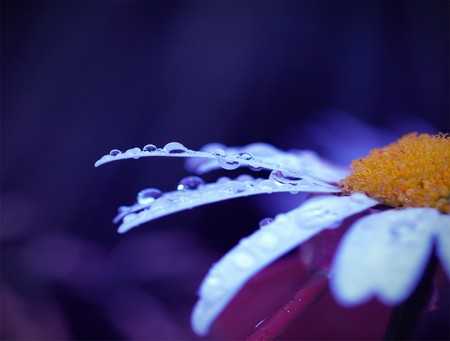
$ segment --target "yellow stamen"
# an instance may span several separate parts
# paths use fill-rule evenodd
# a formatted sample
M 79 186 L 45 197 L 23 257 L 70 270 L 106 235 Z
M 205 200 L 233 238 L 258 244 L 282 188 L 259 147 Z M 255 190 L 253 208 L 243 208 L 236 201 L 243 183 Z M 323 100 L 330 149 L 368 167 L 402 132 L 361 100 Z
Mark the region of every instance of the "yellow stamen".
M 449 134 L 440 133 L 435 135 L 412 133 L 404 136 L 396 142 L 382 148 L 373 149 L 367 157 L 353 161 L 351 166 L 355 171 L 341 182 L 344 195 L 356 192 L 362 192 L 386 205 L 396 207 L 433 207 L 444 213 L 450 213 L 450 138 Z

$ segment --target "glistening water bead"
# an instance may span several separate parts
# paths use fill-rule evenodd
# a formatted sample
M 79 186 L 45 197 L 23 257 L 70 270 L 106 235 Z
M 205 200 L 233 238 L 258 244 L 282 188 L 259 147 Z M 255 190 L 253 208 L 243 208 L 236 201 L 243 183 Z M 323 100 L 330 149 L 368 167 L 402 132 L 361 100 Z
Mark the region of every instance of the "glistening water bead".
M 261 228 L 266 226 L 270 224 L 274 219 L 272 218 L 266 218 L 262 219 L 259 223 L 259 227 Z
M 197 176 L 190 176 L 183 178 L 179 183 L 176 189 L 180 191 L 183 190 L 193 190 L 197 189 L 200 185 L 205 184 L 204 180 L 201 178 Z
M 253 159 L 253 155 L 251 153 L 247 152 L 242 152 L 238 154 L 240 158 L 241 158 L 248 161 Z
M 138 193 L 137 198 L 137 202 L 140 204 L 144 205 L 149 204 L 156 200 L 157 198 L 161 197 L 162 193 L 161 190 L 154 188 L 149 188 L 143 190 Z
M 116 156 L 122 153 L 120 150 L 116 149 L 112 149 L 109 154 L 109 155 L 114 156 Z
M 232 160 L 228 160 L 224 157 L 218 157 L 218 161 L 221 168 L 228 170 L 233 170 L 239 168 L 240 164 L 238 161 Z
M 153 152 L 157 150 L 157 147 L 153 144 L 148 144 L 144 146 L 142 150 L 145 152 Z
M 171 142 L 167 144 L 163 147 L 164 151 L 170 154 L 181 154 L 187 152 L 187 148 L 183 145 L 181 143 L 175 142 Z
M 302 179 L 303 178 L 290 176 L 284 174 L 283 172 L 279 170 L 276 170 L 271 172 L 270 177 L 271 179 L 281 183 L 284 184 L 288 184 L 295 185 L 301 181 Z

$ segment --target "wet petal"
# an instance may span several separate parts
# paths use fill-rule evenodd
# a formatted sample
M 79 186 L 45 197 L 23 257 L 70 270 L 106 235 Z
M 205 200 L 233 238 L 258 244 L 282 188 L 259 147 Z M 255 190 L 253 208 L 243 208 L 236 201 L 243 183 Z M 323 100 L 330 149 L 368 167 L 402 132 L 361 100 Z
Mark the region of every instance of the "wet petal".
M 437 255 L 440 260 L 443 267 L 449 279 L 450 277 L 450 216 L 444 214 L 440 215 L 437 227 Z
M 352 306 L 368 300 L 377 295 L 384 304 L 395 305 L 406 299 L 414 289 L 419 281 L 432 252 L 432 240 L 434 236 L 436 224 L 440 218 L 438 211 L 430 208 L 408 208 L 399 210 L 392 210 L 367 216 L 357 221 L 346 234 L 337 250 L 332 269 L 331 289 L 338 302 L 345 306 Z
M 199 291 L 200 298 L 193 310 L 191 321 L 194 331 L 200 335 L 206 335 L 212 323 L 247 281 L 260 270 L 307 239 L 325 229 L 338 227 L 340 222 L 345 218 L 377 204 L 377 202 L 361 194 L 355 194 L 347 197 L 322 196 L 311 199 L 298 208 L 293 210 L 286 214 L 280 214 L 270 223 L 264 226 L 250 236 L 241 240 L 239 244 L 231 250 L 211 268 L 201 285 Z
M 162 148 L 158 148 L 152 144 L 144 146 L 142 149 L 138 148 L 127 149 L 124 153 L 115 148 L 108 154 L 99 159 L 95 164 L 96 167 L 114 161 L 128 159 L 138 159 L 142 157 L 164 156 L 165 157 L 183 157 L 188 158 L 187 168 L 200 174 L 219 168 L 230 170 L 240 167 L 249 167 L 255 170 L 261 169 L 277 171 L 281 171 L 288 176 L 307 178 L 311 181 L 318 180 L 328 182 L 337 182 L 349 174 L 347 168 L 335 167 L 322 160 L 314 153 L 310 151 L 306 151 L 284 152 L 270 145 L 262 143 L 256 143 L 243 147 L 228 147 L 218 144 L 210 144 L 206 146 L 200 151 L 192 150 L 177 142 L 170 142 Z
M 208 184 L 200 183 L 194 189 L 180 190 L 169 192 L 163 194 L 157 189 L 149 189 L 141 191 L 138 195 L 138 201 L 135 205 L 128 207 L 123 206 L 119 208 L 119 213 L 113 222 L 118 222 L 123 219 L 123 221 L 118 230 L 121 234 L 132 228 L 152 220 L 187 209 L 215 202 L 247 196 L 260 194 L 280 192 L 296 192 L 335 193 L 341 190 L 337 187 L 323 183 L 319 184 L 313 183 L 305 179 L 283 183 L 271 178 L 269 179 L 255 179 L 248 175 L 242 175 L 235 180 L 227 178 L 220 178 L 217 182 Z M 145 197 L 142 201 L 142 193 L 147 191 L 151 194 L 158 193 L 157 199 L 151 196 Z M 178 188 L 186 188 L 186 186 L 179 186 Z
M 242 147 L 227 147 L 216 143 L 203 146 L 202 151 L 213 153 L 219 155 L 236 156 L 239 158 L 251 157 L 253 161 L 259 161 L 260 164 L 249 162 L 249 166 L 256 169 L 261 168 L 272 170 L 280 170 L 291 171 L 295 170 L 298 174 L 302 174 L 313 177 L 320 180 L 330 182 L 337 182 L 346 177 L 349 173 L 347 168 L 333 166 L 319 157 L 314 152 L 305 150 L 294 150 L 286 152 L 266 143 L 255 143 Z M 221 166 L 217 160 L 211 159 L 189 159 L 186 163 L 188 170 L 201 174 L 220 168 Z

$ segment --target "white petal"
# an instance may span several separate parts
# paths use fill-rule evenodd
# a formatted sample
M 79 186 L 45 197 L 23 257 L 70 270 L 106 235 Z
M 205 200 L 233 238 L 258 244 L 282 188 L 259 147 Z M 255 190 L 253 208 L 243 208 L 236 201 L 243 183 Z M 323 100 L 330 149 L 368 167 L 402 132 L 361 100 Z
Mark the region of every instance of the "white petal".
M 216 183 L 203 184 L 194 190 L 185 190 L 168 192 L 163 194 L 157 199 L 147 204 L 143 204 L 137 203 L 130 207 L 121 207 L 119 215 L 114 219 L 114 223 L 124 219 L 117 232 L 123 233 L 137 226 L 149 221 L 184 210 L 215 202 L 247 196 L 267 193 L 284 192 L 304 192 L 327 193 L 335 193 L 341 191 L 338 187 L 326 184 L 316 184 L 303 179 L 291 184 L 289 183 L 284 184 L 271 179 L 255 179 L 248 175 L 246 176 L 242 175 L 235 180 L 227 178 L 221 178 Z
M 219 153 L 229 156 L 238 156 L 248 153 L 253 156 L 254 161 L 259 161 L 259 163 L 253 163 L 249 162 L 249 166 L 256 168 L 262 168 L 272 170 L 278 170 L 296 172 L 297 175 L 303 174 L 327 182 L 337 182 L 348 176 L 349 170 L 346 168 L 334 166 L 323 160 L 314 152 L 305 150 L 294 150 L 286 152 L 266 143 L 255 143 L 242 147 L 228 147 L 218 144 L 210 144 L 202 148 L 202 152 Z M 192 171 L 202 174 L 221 167 L 217 160 L 209 159 L 189 159 L 186 163 L 187 168 Z
M 446 214 L 440 215 L 437 227 L 437 255 L 440 260 L 443 267 L 449 279 L 450 277 L 450 215 Z
M 366 301 L 374 296 L 378 296 L 380 300 L 386 304 L 393 305 L 400 303 L 408 297 L 417 285 L 430 257 L 432 250 L 432 240 L 434 236 L 436 223 L 439 218 L 439 214 L 436 210 L 429 208 L 408 208 L 399 210 L 391 210 L 367 216 L 357 221 L 346 234 L 340 244 L 333 262 L 331 282 L 331 289 L 338 302 L 345 306 L 352 306 Z
M 122 153 L 117 150 L 113 150 L 110 154 L 104 156 L 95 163 L 95 167 L 114 161 L 129 159 L 138 159 L 142 157 L 152 157 L 156 156 L 171 157 L 181 157 L 188 158 L 187 167 L 192 170 L 200 174 L 219 168 L 230 170 L 243 166 L 255 169 L 261 169 L 281 171 L 288 176 L 294 176 L 300 178 L 307 178 L 311 181 L 318 180 L 328 182 L 336 182 L 348 175 L 348 170 L 340 167 L 335 167 L 321 160 L 315 153 L 308 151 L 285 152 L 267 144 L 261 143 L 256 143 L 243 147 L 227 147 L 217 144 L 211 144 L 199 151 L 189 149 L 177 142 L 171 142 L 162 148 L 156 148 L 153 144 L 151 150 L 146 149 L 134 148 L 128 150 Z
M 194 331 L 200 335 L 206 335 L 212 323 L 247 281 L 251 277 L 273 261 L 289 251 L 312 236 L 327 228 L 335 228 L 345 218 L 377 204 L 377 202 L 361 194 L 356 194 L 348 197 L 322 196 L 311 199 L 298 208 L 286 214 L 278 215 L 273 222 L 263 227 L 248 237 L 241 240 L 239 244 L 231 250 L 211 268 L 201 285 L 199 291 L 200 298 L 193 310 L 191 321 Z

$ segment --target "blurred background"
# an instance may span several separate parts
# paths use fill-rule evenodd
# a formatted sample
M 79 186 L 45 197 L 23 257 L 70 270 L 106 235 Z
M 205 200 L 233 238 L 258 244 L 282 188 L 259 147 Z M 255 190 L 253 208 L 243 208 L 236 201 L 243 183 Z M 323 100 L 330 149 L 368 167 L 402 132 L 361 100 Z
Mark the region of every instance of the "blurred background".
M 117 234 L 111 221 L 118 206 L 132 204 L 138 191 L 149 186 L 171 191 L 186 174 L 180 159 L 156 159 L 130 160 L 94 168 L 94 162 L 113 148 L 126 149 L 151 143 L 161 146 L 174 140 L 196 149 L 211 141 L 238 146 L 261 140 L 284 148 L 313 149 L 336 162 L 346 163 L 382 143 L 387 143 L 412 130 L 427 132 L 449 131 L 449 3 L 434 1 L 237 2 L 1 1 L 1 302 L 0 339 L 5 340 L 174 340 L 197 339 L 189 327 L 189 314 L 196 300 L 195 292 L 209 267 L 241 238 L 255 230 L 260 219 L 299 205 L 296 196 L 262 196 L 212 205 L 155 221 L 123 235 Z M 241 339 L 250 333 L 254 325 L 289 298 L 306 276 L 295 255 L 286 257 L 255 278 L 252 291 L 243 292 L 214 327 L 209 339 Z M 336 306 L 329 295 L 285 338 L 296 339 L 376 339 L 382 337 L 389 310 L 375 302 L 349 311 Z M 416 333 L 417 339 L 442 339 L 448 337 L 448 290 L 441 294 L 440 308 L 425 315 Z M 204 177 L 208 182 L 224 174 L 217 172 Z M 439 273 L 438 282 L 447 287 L 449 282 Z

